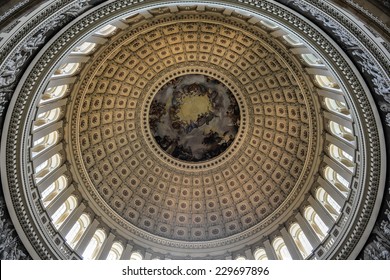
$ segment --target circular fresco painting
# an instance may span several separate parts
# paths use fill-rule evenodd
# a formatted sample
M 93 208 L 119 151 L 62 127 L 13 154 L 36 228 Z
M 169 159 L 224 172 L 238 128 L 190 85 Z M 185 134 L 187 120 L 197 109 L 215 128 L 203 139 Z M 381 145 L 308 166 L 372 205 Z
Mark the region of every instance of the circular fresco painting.
M 150 129 L 158 145 L 168 154 L 177 159 L 190 162 L 196 162 L 205 161 L 214 158 L 224 152 L 231 144 L 234 140 L 239 128 L 240 122 L 240 111 L 236 99 L 229 89 L 222 83 L 214 78 L 203 75 L 185 75 L 171 80 L 160 89 L 153 99 L 149 112 L 149 121 Z

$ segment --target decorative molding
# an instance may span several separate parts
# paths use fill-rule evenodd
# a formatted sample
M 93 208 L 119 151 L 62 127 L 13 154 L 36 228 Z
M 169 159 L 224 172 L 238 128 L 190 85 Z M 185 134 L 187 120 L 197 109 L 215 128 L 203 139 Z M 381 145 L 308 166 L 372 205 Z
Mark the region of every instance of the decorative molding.
M 390 27 L 387 25 L 381 20 L 369 11 L 359 4 L 352 0 L 342 0 L 344 1 L 354 8 L 359 11 L 366 16 L 371 20 L 380 26 L 384 30 L 388 33 L 390 33 Z M 385 3 L 387 2 L 387 8 L 388 6 L 390 9 L 390 1 L 386 0 L 382 1 Z M 385 5 L 386 7 L 386 4 L 384 4 Z
M 366 73 L 373 82 L 369 85 L 375 93 L 383 98 L 385 102 L 379 101 L 378 107 L 384 114 L 384 125 L 390 127 L 390 99 L 389 64 L 390 62 L 388 58 L 359 28 L 356 28 L 352 21 L 341 14 L 336 13 L 337 18 L 342 18 L 339 20 L 346 23 L 341 25 L 333 20 L 328 16 L 318 11 L 318 2 L 316 8 L 297 0 L 287 0 L 304 12 L 308 12 L 316 18 L 319 24 L 329 27 L 335 38 L 344 48 L 351 52 L 356 65 L 364 75 Z M 390 248 L 388 240 L 389 236 L 384 235 L 384 231 L 389 219 L 387 215 L 387 219 L 378 219 L 371 235 L 370 240 L 374 239 L 376 241 L 369 241 L 365 246 L 361 254 L 360 258 L 369 259 L 383 259 L 388 258 L 388 253 Z M 390 204 L 386 205 L 384 200 L 382 208 L 386 214 L 390 211 Z M 385 198 L 389 198 L 390 192 L 390 186 L 386 186 L 385 189 L 388 193 Z M 343 27 L 348 29 L 350 33 L 342 33 Z M 327 8 L 335 15 L 334 8 Z M 389 33 L 389 28 L 387 27 L 384 29 Z M 369 49 L 369 55 L 365 50 Z M 385 74 L 382 69 L 388 72 Z M 383 65 L 381 69 L 379 63 Z M 313 4 L 313 1 L 307 1 Z
M 6 112 L 9 104 L 23 71 L 28 67 L 30 61 L 38 52 L 41 46 L 48 41 L 53 34 L 53 30 L 58 30 L 88 8 L 92 7 L 87 3 L 91 1 L 79 0 L 66 7 L 67 1 L 58 1 L 48 7 L 33 18 L 29 18 L 23 26 L 17 30 L 8 30 L 12 35 L 9 41 L 4 40 L 7 34 L 2 33 L 1 43 L 2 50 L 0 58 L 0 133 L 2 133 Z M 16 257 L 22 258 L 23 254 L 27 259 L 29 257 L 20 241 L 14 240 L 12 236 L 8 236 L 8 242 L 14 242 L 18 243 L 17 248 L 20 248 L 20 252 L 15 249 L 17 247 L 12 247 L 12 251 L 4 251 L 4 256 L 12 254 Z M 15 233 L 12 224 L 8 221 L 7 226 L 14 236 Z M 6 208 L 2 205 L 5 215 L 8 216 Z M 3 199 L 3 194 L 1 193 L 1 199 Z
M 11 220 L 7 216 L 7 211 L 6 206 L 4 200 L 2 196 L 0 196 L 0 260 L 26 260 L 31 259 L 27 252 L 25 250 L 16 232 Z
M 385 59 L 384 54 L 376 47 L 372 43 L 366 35 L 362 34 L 361 30 L 357 30 L 359 35 L 363 36 L 364 39 L 359 40 L 354 36 L 351 28 L 345 28 L 353 25 L 350 24 L 342 25 L 323 12 L 325 10 L 319 11 L 318 8 L 301 0 L 288 0 L 288 2 L 299 8 L 301 11 L 309 13 L 322 23 L 325 28 L 333 33 L 333 36 L 337 37 L 344 47 L 354 56 L 355 60 L 360 67 L 362 73 L 370 76 L 375 93 L 383 97 L 386 102 L 390 104 L 390 81 L 387 75 L 389 75 L 390 71 L 388 70 L 386 76 L 383 71 L 376 61 L 374 61 L 372 56 L 365 51 L 366 48 L 370 49 L 382 58 L 379 61 L 384 64 L 383 69 L 389 69 L 390 69 L 390 63 L 388 59 Z M 336 14 L 342 16 L 341 21 L 351 21 L 333 8 L 328 8 L 332 14 Z M 390 113 L 386 113 L 386 125 L 390 127 Z M 328 7 L 325 5 L 321 5 L 321 7 Z M 306 1 L 310 3 L 314 1 Z
M 18 29 L 18 34 L 13 34 L 12 40 L 3 43 L 3 52 L 0 58 L 1 65 L 0 70 L 0 133 L 2 129 L 5 113 L 13 93 L 16 88 L 18 80 L 22 74 L 23 69 L 27 67 L 30 60 L 47 41 L 54 30 L 58 30 L 67 23 L 74 19 L 78 15 L 84 12 L 86 9 L 91 7 L 88 3 L 92 0 L 77 0 L 60 13 L 52 13 L 62 6 L 62 5 L 57 2 L 49 7 L 38 16 L 33 19 L 38 22 L 40 17 L 44 22 L 39 27 L 31 26 L 33 31 L 28 30 L 20 31 Z M 22 43 L 18 40 L 23 39 Z M 27 22 L 24 26 L 28 26 Z M 8 58 L 6 54 L 10 54 Z M 30 35 L 25 36 L 26 33 Z
M 6 19 L 8 17 L 19 9 L 27 4 L 31 0 L 24 0 L 20 2 L 13 6 L 8 10 L 1 16 L 0 17 L 0 23 Z

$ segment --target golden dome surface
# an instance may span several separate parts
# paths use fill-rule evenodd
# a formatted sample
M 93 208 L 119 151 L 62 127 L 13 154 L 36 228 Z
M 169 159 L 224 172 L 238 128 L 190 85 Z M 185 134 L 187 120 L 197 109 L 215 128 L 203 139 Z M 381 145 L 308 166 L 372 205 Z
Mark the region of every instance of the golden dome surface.
M 281 43 L 269 36 L 265 26 L 261 28 L 245 24 L 238 16 L 227 18 L 217 11 L 211 11 L 206 15 L 183 9 L 175 14 L 166 16 L 163 9 L 149 11 L 156 18 L 147 21 L 131 18 L 125 20 L 131 27 L 115 35 L 107 45 L 103 46 L 96 58 L 85 66 L 86 71 L 81 87 L 73 99 L 72 122 L 79 130 L 72 139 L 73 151 L 80 175 L 89 192 L 99 203 L 99 207 L 116 222 L 130 230 L 134 227 L 170 239 L 190 241 L 203 241 L 224 238 L 250 229 L 263 230 L 281 216 L 307 190 L 308 180 L 317 172 L 318 164 L 309 164 L 310 160 L 319 149 L 318 115 L 314 104 L 316 99 L 307 83 L 308 79 L 301 66 Z M 234 140 L 226 152 L 204 161 L 181 160 L 168 154 L 158 145 L 150 127 L 150 110 L 157 93 L 173 80 L 192 75 L 203 75 L 222 83 L 234 96 L 239 108 L 240 124 Z

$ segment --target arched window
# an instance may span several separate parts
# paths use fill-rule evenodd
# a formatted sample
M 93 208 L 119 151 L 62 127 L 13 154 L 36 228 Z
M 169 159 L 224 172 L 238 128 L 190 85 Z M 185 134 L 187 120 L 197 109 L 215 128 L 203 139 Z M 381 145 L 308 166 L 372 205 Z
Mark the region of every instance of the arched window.
M 284 35 L 283 37 L 289 45 L 294 46 L 302 45 L 302 43 L 297 36 L 293 35 L 294 34 L 290 34 L 288 35 Z
M 281 237 L 277 237 L 273 242 L 273 246 L 278 259 L 283 260 L 292 260 L 292 258 L 284 241 Z
M 247 259 L 243 256 L 240 255 L 236 257 L 235 260 L 245 260 Z
M 35 168 L 35 179 L 37 183 L 47 176 L 49 174 L 58 167 L 59 167 L 61 162 L 61 158 L 59 154 L 56 154 L 42 163 Z
M 255 250 L 254 255 L 255 260 L 268 260 L 268 258 L 266 252 L 263 248 L 259 248 Z
M 98 229 L 93 236 L 87 247 L 82 255 L 84 260 L 95 260 L 98 255 L 101 248 L 106 237 L 106 235 L 104 231 L 100 229 Z
M 354 167 L 354 165 L 352 156 L 347 153 L 335 145 L 334 144 L 330 144 L 329 147 L 329 152 L 331 157 L 342 164 L 343 165 L 350 170 L 353 171 Z
M 96 32 L 97 35 L 104 36 L 104 37 L 109 36 L 115 32 L 117 28 L 114 26 L 109 24 L 105 26 Z
M 312 54 L 302 54 L 301 56 L 307 65 L 308 64 L 310 66 L 322 66 L 324 65 L 322 61 L 314 55 Z
M 48 88 L 42 96 L 40 102 L 40 104 L 45 104 L 45 103 L 59 99 L 64 96 L 67 92 L 69 88 L 69 86 L 67 85 L 59 85 L 61 86 L 57 86 L 49 88 Z
M 63 76 L 71 76 L 75 74 L 78 70 L 80 66 L 80 63 L 75 63 L 71 62 L 73 63 L 67 63 L 62 65 L 55 71 L 54 76 L 54 77 Z
M 278 25 L 270 21 L 264 19 L 264 20 L 259 21 L 262 23 L 260 24 L 262 24 L 268 28 L 273 29 L 275 29 L 279 27 Z
M 313 250 L 313 249 L 310 243 L 304 233 L 300 227 L 297 223 L 295 223 L 291 225 L 290 230 L 289 230 L 292 237 L 299 250 L 304 258 L 308 257 Z
M 337 204 L 337 202 L 321 187 L 317 189 L 316 196 L 317 199 L 322 205 L 331 215 L 334 219 L 337 219 L 338 215 L 339 217 L 341 207 Z
M 40 102 L 39 100 L 39 104 L 43 104 L 59 99 L 64 96 L 68 92 L 69 86 L 67 85 L 62 85 L 60 86 L 52 87 L 47 89 L 42 96 Z
M 67 242 L 70 246 L 72 248 L 74 248 L 80 240 L 87 228 L 90 224 L 90 219 L 88 215 L 86 214 L 82 214 L 75 224 L 68 233 L 65 238 Z
M 346 197 L 349 191 L 349 182 L 346 180 L 329 166 L 327 166 L 324 171 L 324 175 L 325 179 L 337 188 L 340 192 L 342 194 Z
M 324 100 L 324 102 L 328 110 L 335 113 L 340 114 L 344 116 L 351 117 L 350 112 L 345 103 L 344 102 L 333 99 L 326 97 Z
M 58 178 L 47 188 L 41 193 L 41 198 L 44 206 L 47 207 L 58 195 L 62 190 L 64 190 L 67 185 L 67 180 L 65 176 L 63 175 Z
M 348 128 L 333 121 L 330 121 L 329 124 L 330 129 L 333 135 L 346 140 L 349 142 L 354 141 L 354 137 L 351 129 Z
M 328 230 L 328 228 L 321 219 L 311 206 L 310 206 L 306 208 L 304 215 L 306 219 L 317 235 L 322 241 L 325 237 Z
M 341 89 L 337 82 L 335 81 L 333 77 L 329 76 L 319 75 L 315 75 L 315 79 L 319 86 L 323 88 L 331 89 L 341 91 Z
M 46 150 L 50 147 L 55 145 L 58 141 L 59 137 L 59 135 L 57 131 L 53 131 L 47 135 L 35 141 L 34 140 L 33 146 L 31 150 L 32 154 L 32 157 L 34 157 L 40 154 L 44 151 Z
M 115 242 L 112 246 L 108 255 L 106 259 L 109 260 L 119 260 L 122 254 L 124 249 L 122 245 L 118 242 Z
M 130 257 L 130 260 L 142 260 L 143 258 L 143 256 L 138 252 L 133 252 Z
M 93 52 L 96 46 L 96 43 L 86 42 L 85 42 L 80 45 L 74 48 L 72 52 L 74 54 L 89 54 Z
M 55 121 L 59 119 L 61 111 L 60 108 L 56 108 L 45 112 L 44 112 L 38 115 L 35 121 L 34 120 L 33 130 L 37 130 L 37 129 L 42 127 Z
M 72 195 L 62 204 L 52 216 L 52 221 L 55 227 L 58 229 L 69 216 L 76 207 L 77 205 L 77 199 Z

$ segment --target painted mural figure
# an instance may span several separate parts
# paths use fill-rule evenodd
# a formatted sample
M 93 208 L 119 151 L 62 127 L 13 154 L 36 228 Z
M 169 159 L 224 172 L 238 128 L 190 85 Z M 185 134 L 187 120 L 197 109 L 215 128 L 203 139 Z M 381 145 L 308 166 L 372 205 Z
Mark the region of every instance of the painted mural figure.
M 240 122 L 240 111 L 236 100 L 231 92 L 225 85 L 213 78 L 202 75 L 187 75 L 170 80 L 156 95 L 150 107 L 149 118 L 150 128 L 158 145 L 168 154 L 180 160 L 186 161 L 197 162 L 208 160 L 217 156 L 224 152 L 233 142 L 238 131 Z

